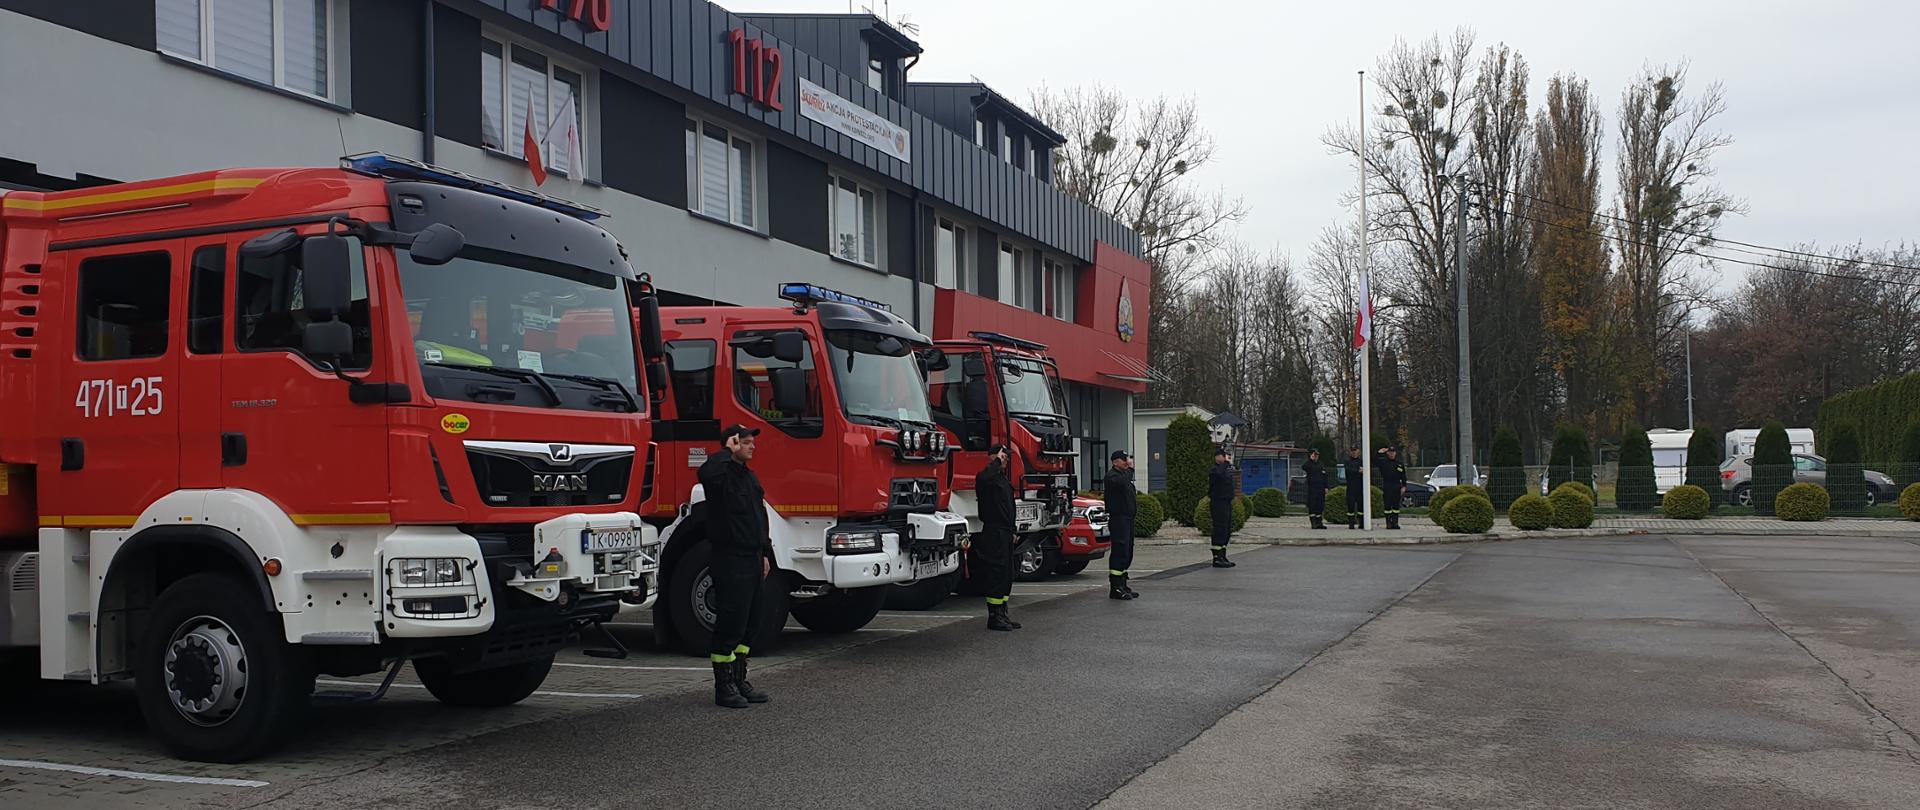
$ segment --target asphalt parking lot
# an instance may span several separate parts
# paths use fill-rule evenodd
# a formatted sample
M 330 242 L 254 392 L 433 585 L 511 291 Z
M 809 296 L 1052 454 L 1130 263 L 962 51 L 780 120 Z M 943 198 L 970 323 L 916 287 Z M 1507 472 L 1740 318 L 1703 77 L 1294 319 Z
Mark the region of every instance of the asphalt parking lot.
M 755 679 L 776 702 L 737 713 L 711 708 L 704 662 L 652 649 L 644 615 L 618 630 L 637 652 L 622 662 L 568 652 L 537 696 L 505 711 L 443 709 L 419 688 L 403 684 L 381 703 L 328 708 L 290 748 L 266 761 L 219 767 L 170 760 L 144 736 L 129 690 L 31 683 L 0 696 L 0 805 L 11 807 L 748 807 L 805 805 L 875 807 L 1539 807 L 1920 808 L 1920 543 L 1876 538 L 1635 537 L 1418 547 L 1246 549 L 1231 572 L 1198 567 L 1203 547 L 1143 547 L 1139 602 L 1110 602 L 1096 572 L 1016 588 L 1015 614 L 1028 628 L 1009 635 L 981 631 L 977 600 L 957 600 L 931 613 L 887 613 L 865 632 L 826 638 L 795 630 Z

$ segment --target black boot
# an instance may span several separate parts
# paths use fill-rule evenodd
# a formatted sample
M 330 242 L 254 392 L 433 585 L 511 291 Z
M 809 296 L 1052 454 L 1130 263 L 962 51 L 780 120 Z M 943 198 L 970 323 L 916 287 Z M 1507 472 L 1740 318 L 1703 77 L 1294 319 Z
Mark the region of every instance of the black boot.
M 1348 518 L 1347 525 L 1347 529 L 1356 529 L 1360 527 L 1360 518 L 1350 513 Z
M 988 605 L 988 611 L 987 628 L 991 631 L 1011 631 L 1017 628 L 1009 618 L 1004 605 Z
M 1328 529 L 1320 515 L 1311 515 L 1310 520 L 1311 528 L 1317 530 L 1323 530 Z
M 1387 528 L 1391 530 L 1397 530 L 1401 529 L 1399 522 L 1399 518 L 1398 514 L 1391 514 L 1387 516 Z
M 748 708 L 749 700 L 741 695 L 733 673 L 734 663 L 717 661 L 713 663 L 714 680 L 714 701 L 716 705 L 729 708 Z
M 1229 560 L 1224 549 L 1214 549 L 1213 556 L 1212 566 L 1216 568 L 1228 568 L 1235 567 L 1237 564 Z
M 748 669 L 748 656 L 744 654 L 737 654 L 732 666 L 732 673 L 738 694 L 750 703 L 758 704 L 769 702 L 770 696 L 765 692 L 755 688 L 747 681 Z
M 1110 575 L 1110 599 L 1121 600 L 1130 600 L 1138 597 L 1128 586 L 1125 575 Z

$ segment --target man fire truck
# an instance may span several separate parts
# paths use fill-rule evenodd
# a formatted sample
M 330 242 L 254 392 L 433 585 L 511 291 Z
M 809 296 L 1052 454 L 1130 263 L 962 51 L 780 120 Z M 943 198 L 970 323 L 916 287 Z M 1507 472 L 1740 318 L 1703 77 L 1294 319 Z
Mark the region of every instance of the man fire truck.
M 1069 420 L 1057 370 L 1044 344 L 992 332 L 971 332 L 969 340 L 945 340 L 934 344 L 944 356 L 944 367 L 930 372 L 929 394 L 935 420 L 952 435 L 951 473 L 952 509 L 967 519 L 972 533 L 981 531 L 980 514 L 974 495 L 974 478 L 986 463 L 986 450 L 1000 442 L 1010 446 L 1010 474 L 1016 483 L 1016 543 L 1014 551 L 1014 575 L 1021 581 L 1041 580 L 1057 572 L 1077 572 L 1098 555 L 1064 555 L 1061 530 L 1070 522 L 1076 481 L 1071 469 L 1075 458 Z M 955 586 L 967 590 L 967 579 L 952 576 L 944 583 L 916 583 L 893 592 L 888 605 L 900 609 L 928 609 L 940 603 Z
M 657 569 L 658 537 L 637 515 L 648 495 L 651 448 L 636 357 L 630 296 L 651 301 L 616 240 L 590 222 L 599 212 L 398 158 L 362 154 L 336 168 L 236 169 L 57 193 L 8 193 L 0 199 L 0 558 L 0 581 L 12 584 L 0 611 L 0 646 L 37 646 L 42 678 L 101 683 L 132 678 L 147 726 L 179 757 L 231 762 L 259 755 L 292 732 L 318 677 L 387 673 L 382 694 L 408 659 L 426 688 L 447 704 L 497 707 L 528 697 L 545 679 L 556 653 L 579 628 L 614 616 L 622 599 L 643 598 Z
M 867 625 L 881 608 L 890 585 L 933 579 L 955 571 L 967 522 L 943 508 L 948 445 L 929 412 L 921 353 L 931 342 L 884 305 L 807 284 L 782 284 L 779 294 L 790 307 L 669 307 L 661 310 L 670 390 L 659 394 L 654 423 L 660 458 L 656 517 L 673 519 L 663 531 L 662 592 L 654 606 L 656 634 L 689 650 L 703 650 L 714 619 L 702 492 L 695 474 L 710 453 L 718 452 L 721 427 L 737 423 L 760 428 L 754 465 L 766 492 L 774 554 L 755 651 L 771 648 L 789 615 L 813 632 L 848 633 Z

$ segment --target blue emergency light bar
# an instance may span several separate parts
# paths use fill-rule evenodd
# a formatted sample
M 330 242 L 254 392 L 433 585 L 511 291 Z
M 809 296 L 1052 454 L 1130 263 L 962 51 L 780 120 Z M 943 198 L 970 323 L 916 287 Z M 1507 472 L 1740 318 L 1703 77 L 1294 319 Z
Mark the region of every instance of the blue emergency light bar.
M 589 221 L 608 216 L 605 211 L 532 191 L 404 158 L 371 151 L 341 158 L 341 169 L 391 180 L 426 182 L 468 189 L 514 200 Z
M 866 299 L 807 283 L 783 283 L 779 289 L 779 297 L 802 307 L 812 302 L 829 301 L 859 306 L 891 312 L 891 305 Z
M 969 333 L 971 337 L 987 342 L 999 344 L 1036 352 L 1043 352 L 1048 349 L 1048 345 L 995 332 L 974 331 Z

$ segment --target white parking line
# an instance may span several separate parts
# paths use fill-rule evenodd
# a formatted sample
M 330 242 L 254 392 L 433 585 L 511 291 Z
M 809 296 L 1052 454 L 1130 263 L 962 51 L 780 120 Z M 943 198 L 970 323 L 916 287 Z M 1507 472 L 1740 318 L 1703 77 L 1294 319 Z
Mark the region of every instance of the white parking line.
M 553 666 L 594 669 L 668 671 L 686 671 L 705 672 L 710 671 L 710 667 L 672 666 L 652 666 L 597 664 L 561 662 L 555 662 Z
M 621 693 L 585 693 L 546 691 L 536 691 L 531 694 L 538 696 L 603 699 L 638 699 L 645 696 L 639 694 Z M 366 687 L 377 687 L 377 684 L 342 680 L 316 679 L 315 683 L 328 685 Z M 427 689 L 424 685 L 393 683 L 392 687 L 414 689 Z
M 121 770 L 57 763 L 6 759 L 0 759 L 0 767 L 67 772 L 93 776 L 99 776 L 161 782 L 255 788 L 269 786 L 265 781 L 163 774 Z
M 920 632 L 918 628 L 911 629 L 903 628 L 862 628 L 855 631 L 862 633 L 905 633 Z
M 935 618 L 977 618 L 984 615 L 979 613 L 912 611 L 899 611 L 883 610 L 880 615 L 893 618 L 918 618 L 922 617 Z

